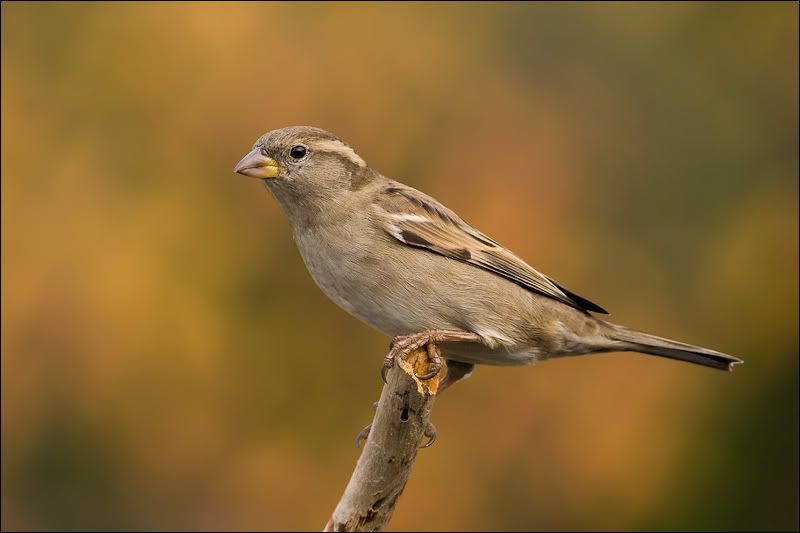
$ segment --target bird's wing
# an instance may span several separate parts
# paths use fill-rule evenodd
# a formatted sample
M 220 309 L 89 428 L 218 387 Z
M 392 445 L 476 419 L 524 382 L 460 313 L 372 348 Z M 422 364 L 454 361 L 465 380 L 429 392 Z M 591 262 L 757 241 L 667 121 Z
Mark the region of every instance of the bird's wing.
M 550 278 L 537 271 L 511 252 L 470 225 L 453 212 L 432 198 L 414 189 L 397 184 L 390 184 L 379 193 L 377 204 L 386 216 L 382 217 L 385 230 L 400 242 L 410 246 L 426 249 L 444 256 L 480 267 L 502 276 L 527 289 L 547 296 L 580 310 L 607 314 L 606 310 L 596 304 L 569 291 Z

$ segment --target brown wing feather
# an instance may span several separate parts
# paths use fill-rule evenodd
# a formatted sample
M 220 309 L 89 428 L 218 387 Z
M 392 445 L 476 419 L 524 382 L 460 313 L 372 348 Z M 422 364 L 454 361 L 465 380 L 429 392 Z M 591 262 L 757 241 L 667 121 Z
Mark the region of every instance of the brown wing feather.
M 386 213 L 386 230 L 399 241 L 410 246 L 427 249 L 441 255 L 480 267 L 504 277 L 525 288 L 555 299 L 580 310 L 607 313 L 603 308 L 569 291 L 534 269 L 518 257 L 467 223 L 457 215 L 433 199 L 413 189 L 399 186 L 386 187 L 378 204 Z

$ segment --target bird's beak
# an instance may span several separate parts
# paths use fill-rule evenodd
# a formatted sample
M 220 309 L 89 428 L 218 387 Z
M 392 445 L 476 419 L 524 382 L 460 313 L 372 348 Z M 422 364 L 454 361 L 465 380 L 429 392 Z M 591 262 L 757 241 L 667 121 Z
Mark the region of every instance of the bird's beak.
M 274 160 L 262 154 L 258 146 L 245 156 L 234 168 L 234 172 L 247 176 L 263 179 L 272 179 L 277 178 L 282 167 Z

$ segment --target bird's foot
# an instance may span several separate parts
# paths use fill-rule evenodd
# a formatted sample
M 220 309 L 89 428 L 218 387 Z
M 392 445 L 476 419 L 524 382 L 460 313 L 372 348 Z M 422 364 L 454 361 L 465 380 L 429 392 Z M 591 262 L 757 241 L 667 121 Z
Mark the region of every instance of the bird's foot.
M 474 333 L 446 330 L 428 330 L 414 334 L 394 337 L 390 344 L 390 350 L 384 359 L 381 374 L 383 381 L 387 382 L 386 376 L 388 372 L 394 365 L 399 358 L 403 359 L 412 352 L 426 345 L 429 361 L 428 372 L 422 375 L 416 374 L 417 378 L 423 381 L 431 379 L 441 371 L 443 362 L 437 343 L 444 342 L 480 342 L 480 337 Z

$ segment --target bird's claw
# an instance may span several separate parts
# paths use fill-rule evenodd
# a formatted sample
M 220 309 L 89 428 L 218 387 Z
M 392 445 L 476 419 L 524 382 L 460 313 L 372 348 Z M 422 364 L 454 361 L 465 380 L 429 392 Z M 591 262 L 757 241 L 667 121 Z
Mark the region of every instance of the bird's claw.
M 408 352 L 406 345 L 407 337 L 395 337 L 390 341 L 389 350 L 383 361 L 383 364 L 381 370 L 381 376 L 384 383 L 388 384 L 387 376 L 390 369 L 392 369 L 398 357 L 401 357 Z
M 425 374 L 421 375 L 417 374 L 417 378 L 423 381 L 426 381 L 434 377 L 441 371 L 443 364 L 440 351 L 438 345 L 433 340 L 429 340 L 426 347 L 428 356 L 429 364 L 428 369 L 430 370 Z
M 423 433 L 425 437 L 428 437 L 428 441 L 423 445 L 419 448 L 427 448 L 431 446 L 436 441 L 437 437 L 437 431 L 434 425 L 429 421 L 427 421 L 425 429 Z
M 372 423 L 370 423 L 360 431 L 356 437 L 355 442 L 356 448 L 360 448 L 362 441 L 366 441 L 369 435 L 371 429 Z
M 385 356 L 381 370 L 381 376 L 384 383 L 388 383 L 387 378 L 388 372 L 394 365 L 398 358 L 402 358 L 422 346 L 426 346 L 429 360 L 429 371 L 424 374 L 414 374 L 417 378 L 423 381 L 430 380 L 441 371 L 443 364 L 440 350 L 436 343 L 441 340 L 432 332 L 424 332 L 407 336 L 399 336 L 392 339 L 390 343 L 390 349 L 387 355 Z
M 427 373 L 422 375 L 416 374 L 417 378 L 422 381 L 426 381 L 431 379 L 437 375 L 441 369 L 441 366 L 436 367 L 438 368 L 433 368 L 432 370 Z M 431 368 L 435 365 L 431 364 Z

